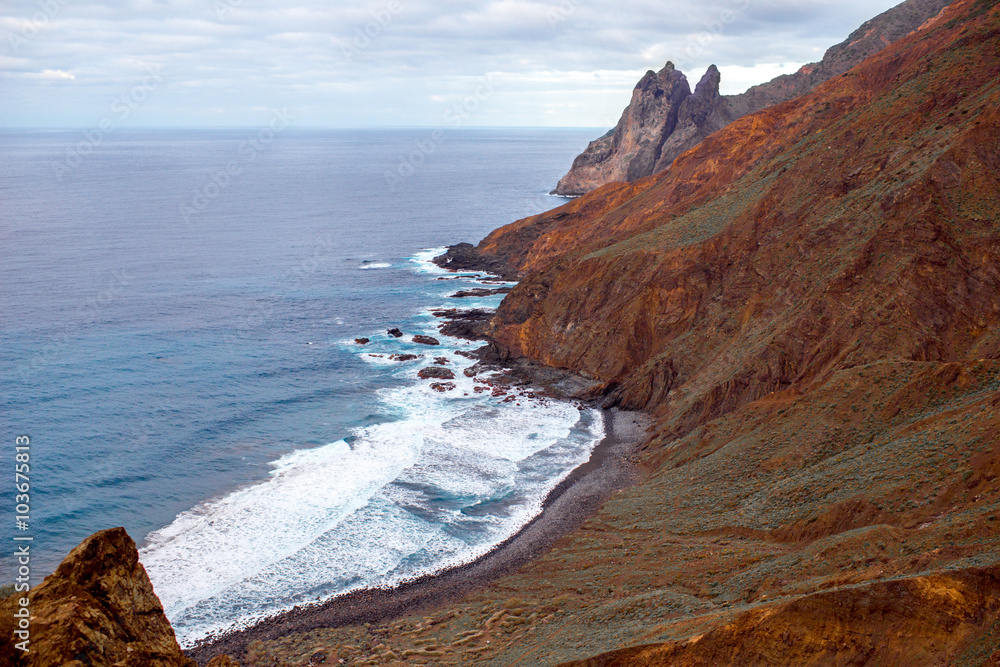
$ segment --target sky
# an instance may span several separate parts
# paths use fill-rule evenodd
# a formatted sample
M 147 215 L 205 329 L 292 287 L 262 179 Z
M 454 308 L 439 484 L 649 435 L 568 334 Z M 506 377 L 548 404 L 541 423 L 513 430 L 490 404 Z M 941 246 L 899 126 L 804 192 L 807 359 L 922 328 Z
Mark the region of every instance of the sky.
M 322 127 L 507 126 L 610 127 L 616 123 L 637 81 L 647 69 L 659 70 L 669 59 L 687 74 L 692 86 L 711 63 L 721 69 L 723 93 L 735 93 L 816 60 L 866 20 L 897 4 L 894 0 L 328 0 L 5 0 L 0 5 L 0 127 L 201 126 L 260 126 L 282 112 L 297 125 Z

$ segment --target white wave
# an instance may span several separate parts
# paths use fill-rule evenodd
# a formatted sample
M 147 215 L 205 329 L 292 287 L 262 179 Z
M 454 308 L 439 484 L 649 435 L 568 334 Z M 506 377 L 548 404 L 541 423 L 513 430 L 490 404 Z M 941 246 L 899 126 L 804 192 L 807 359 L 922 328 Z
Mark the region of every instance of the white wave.
M 378 269 L 391 268 L 393 264 L 384 262 L 365 262 L 358 268 L 364 270 Z
M 201 547 L 204 533 L 183 541 L 197 547 L 182 554 L 175 550 L 145 548 L 141 556 L 183 646 L 231 626 L 244 626 L 297 605 L 312 603 L 362 587 L 388 586 L 476 559 L 515 533 L 540 512 L 545 495 L 576 467 L 585 462 L 603 430 L 599 411 L 584 414 L 563 403 L 509 405 L 491 408 L 478 403 L 459 413 L 446 409 L 447 403 L 409 389 L 388 391 L 384 399 L 414 401 L 413 412 L 420 415 L 393 423 L 364 437 L 398 439 L 402 434 L 420 431 L 422 442 L 420 454 L 373 494 L 353 499 L 354 511 L 291 553 L 279 547 L 285 540 L 284 523 L 266 525 L 262 521 L 238 527 L 239 537 L 231 540 L 231 548 L 267 554 L 267 562 L 224 585 L 207 586 L 198 573 L 214 560 Z M 317 465 L 316 459 L 307 452 L 281 458 L 276 474 L 304 473 Z M 190 559 L 183 571 L 162 567 L 166 555 Z M 344 477 L 355 473 L 345 470 L 327 479 L 328 486 L 339 489 Z M 467 514 L 462 510 L 485 503 L 496 505 L 490 512 Z M 272 503 L 269 492 L 259 498 L 262 512 Z M 191 588 L 201 592 L 180 602 L 177 597 Z M 585 416 L 590 424 L 580 427 Z
M 342 341 L 368 363 L 399 366 L 394 374 L 407 382 L 403 387 L 376 392 L 376 399 L 399 420 L 359 430 L 350 446 L 343 440 L 317 449 L 292 452 L 275 462 L 269 479 L 182 513 L 171 525 L 150 535 L 140 554 L 182 645 L 186 646 L 215 632 L 252 623 L 298 605 L 313 603 L 363 587 L 387 586 L 473 560 L 513 535 L 540 512 L 545 496 L 575 468 L 585 462 L 603 434 L 602 414 L 557 401 L 528 399 L 516 389 L 495 398 L 491 391 L 475 392 L 478 383 L 461 372 L 473 362 L 453 352 L 481 345 L 440 335 L 431 307 L 419 313 L 406 332 L 434 335 L 443 344 L 429 348 L 404 339 L 380 340 L 375 348 Z M 455 375 L 453 391 L 437 392 L 416 373 L 442 356 Z M 411 260 L 428 273 L 445 272 L 429 261 L 444 248 L 418 252 Z M 444 307 L 489 307 L 503 297 L 481 299 L 445 300 Z M 393 353 L 421 353 L 421 360 L 401 364 L 388 358 Z

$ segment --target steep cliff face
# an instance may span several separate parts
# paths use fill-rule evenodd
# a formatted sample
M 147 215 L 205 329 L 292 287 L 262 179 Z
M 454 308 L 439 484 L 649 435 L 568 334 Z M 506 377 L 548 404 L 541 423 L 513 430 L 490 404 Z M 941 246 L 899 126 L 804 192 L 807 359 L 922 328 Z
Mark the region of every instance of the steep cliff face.
M 53 574 L 27 593 L 31 617 L 29 653 L 18 650 L 8 641 L 0 644 L 0 663 L 13 666 L 34 667 L 66 666 L 71 667 L 197 667 L 196 663 L 183 654 L 138 556 L 135 544 L 121 527 L 97 532 L 74 548 Z M 0 602 L 0 632 L 5 638 L 13 636 L 16 596 Z M 220 660 L 218 666 L 231 664 Z
M 584 153 L 577 157 L 569 174 L 561 180 L 556 192 L 560 194 L 582 194 L 603 183 L 634 180 L 653 172 L 661 157 L 661 152 L 665 142 L 676 130 L 682 105 L 692 96 L 686 77 L 669 62 L 659 73 L 648 71 L 633 90 L 632 98 L 615 129 L 592 143 Z
M 1000 231 L 999 227 L 1000 101 L 996 10 L 975 14 L 981 2 L 960 2 L 934 27 L 904 40 L 810 94 L 738 121 L 678 159 L 671 170 L 633 184 L 608 186 L 555 211 L 502 228 L 479 244 L 483 254 L 500 253 L 526 277 L 503 303 L 493 324 L 493 335 L 504 350 L 596 377 L 613 388 L 612 401 L 627 407 L 653 409 L 683 430 L 776 390 L 805 390 L 834 370 L 888 358 L 939 362 L 1000 355 Z
M 552 194 L 578 196 L 611 182 L 636 180 L 668 168 L 679 155 L 698 144 L 709 135 L 741 117 L 805 94 L 820 84 L 842 74 L 860 62 L 915 30 L 939 14 L 951 0 L 909 0 L 866 22 L 843 42 L 829 49 L 820 62 L 806 65 L 793 74 L 780 76 L 767 83 L 756 86 L 739 95 L 719 96 L 720 74 L 713 64 L 692 94 L 681 101 L 678 110 L 676 100 L 648 94 L 649 80 L 658 75 L 648 72 L 634 90 L 631 102 L 615 129 L 593 142 L 574 162 L 571 169 L 559 182 Z M 630 137 L 635 131 L 636 119 L 640 119 L 644 137 L 656 136 L 656 148 L 640 158 L 632 151 Z M 668 63 L 674 77 L 684 77 Z M 655 160 L 648 160 L 649 153 L 655 152 Z

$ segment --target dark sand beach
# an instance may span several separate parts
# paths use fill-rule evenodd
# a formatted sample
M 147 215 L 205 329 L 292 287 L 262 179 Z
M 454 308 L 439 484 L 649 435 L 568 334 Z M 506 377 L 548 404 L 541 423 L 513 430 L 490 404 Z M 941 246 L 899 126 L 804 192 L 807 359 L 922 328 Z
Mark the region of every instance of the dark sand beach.
M 217 654 L 228 654 L 238 659 L 252 641 L 274 639 L 288 634 L 305 632 L 315 629 L 365 623 L 380 623 L 405 615 L 442 607 L 475 589 L 511 572 L 547 551 L 557 539 L 579 527 L 611 494 L 632 482 L 636 474 L 633 456 L 646 439 L 648 422 L 646 414 L 609 409 L 604 411 L 605 436 L 595 448 L 588 462 L 576 469 L 548 495 L 541 514 L 489 553 L 472 562 L 412 581 L 391 589 L 368 589 L 356 591 L 320 604 L 293 609 L 244 629 L 236 630 L 205 641 L 187 651 L 188 655 L 203 664 Z

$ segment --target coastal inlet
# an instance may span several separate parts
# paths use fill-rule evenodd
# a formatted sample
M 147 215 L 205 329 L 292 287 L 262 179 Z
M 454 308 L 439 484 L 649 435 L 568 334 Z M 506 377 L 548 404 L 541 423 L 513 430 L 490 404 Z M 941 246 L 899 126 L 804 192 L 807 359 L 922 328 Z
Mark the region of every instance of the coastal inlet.
M 545 496 L 576 468 L 586 462 L 605 431 L 600 411 L 536 395 L 530 388 L 505 382 L 501 371 L 475 373 L 476 328 L 484 324 L 511 284 L 480 274 L 451 274 L 429 261 L 444 249 L 432 249 L 410 257 L 409 266 L 426 279 L 427 306 L 387 330 L 364 332 L 336 343 L 380 370 L 388 370 L 401 381 L 397 387 L 379 390 L 370 398 L 389 419 L 355 429 L 350 437 L 316 448 L 293 451 L 274 462 L 268 479 L 209 501 L 179 515 L 171 524 L 149 535 L 140 555 L 183 647 L 228 629 L 244 627 L 293 607 L 318 603 L 359 588 L 390 586 L 476 559 L 513 535 L 540 513 Z

